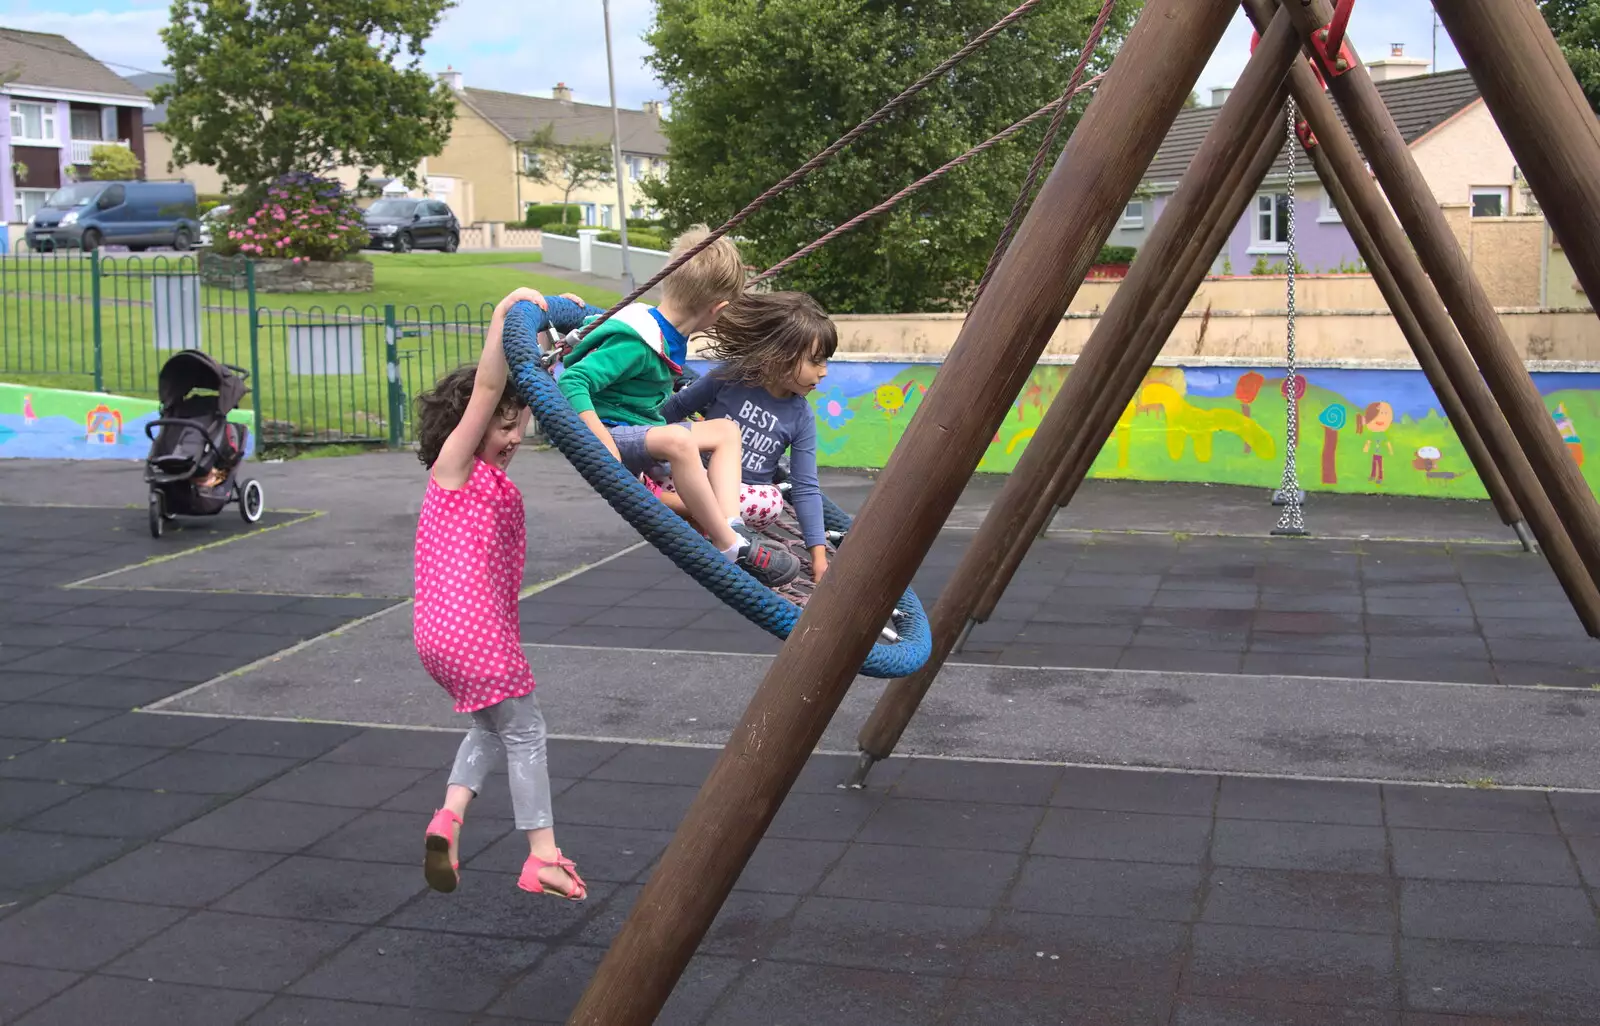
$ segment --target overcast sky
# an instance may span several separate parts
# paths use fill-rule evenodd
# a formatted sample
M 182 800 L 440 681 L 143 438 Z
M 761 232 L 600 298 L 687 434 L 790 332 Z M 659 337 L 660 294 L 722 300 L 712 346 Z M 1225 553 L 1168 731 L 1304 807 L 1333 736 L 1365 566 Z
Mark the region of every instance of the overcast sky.
M 424 66 L 435 72 L 450 65 L 462 71 L 467 85 L 546 95 L 558 81 L 569 85 L 580 102 L 606 103 L 608 98 L 601 0 L 462 0 L 448 12 L 428 46 Z M 167 0 L 0 0 L 0 25 L 64 34 L 121 73 L 163 69 L 163 48 L 157 33 L 167 18 Z M 1428 0 L 1389 0 L 1356 5 L 1350 32 L 1368 60 L 1387 54 L 1390 43 L 1405 43 L 1408 56 L 1431 57 L 1432 8 Z M 632 107 L 665 96 L 642 61 L 646 51 L 641 36 L 651 22 L 652 0 L 615 0 L 611 2 L 619 103 Z M 1247 61 L 1250 31 L 1242 14 L 1238 16 L 1196 86 L 1205 100 L 1211 87 L 1232 84 Z M 1442 28 L 1439 34 L 1439 70 L 1460 67 L 1459 59 Z

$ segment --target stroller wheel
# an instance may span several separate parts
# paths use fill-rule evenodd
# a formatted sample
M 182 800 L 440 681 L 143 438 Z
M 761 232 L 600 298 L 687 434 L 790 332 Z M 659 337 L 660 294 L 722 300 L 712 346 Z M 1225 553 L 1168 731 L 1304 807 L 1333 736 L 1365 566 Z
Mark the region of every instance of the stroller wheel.
M 248 523 L 255 523 L 259 521 L 264 509 L 264 496 L 262 487 L 256 479 L 248 479 L 241 485 L 239 492 L 240 513 L 243 520 Z
M 162 537 L 166 516 L 164 506 L 164 494 L 158 490 L 152 490 L 149 494 L 149 527 L 152 537 L 158 538 Z

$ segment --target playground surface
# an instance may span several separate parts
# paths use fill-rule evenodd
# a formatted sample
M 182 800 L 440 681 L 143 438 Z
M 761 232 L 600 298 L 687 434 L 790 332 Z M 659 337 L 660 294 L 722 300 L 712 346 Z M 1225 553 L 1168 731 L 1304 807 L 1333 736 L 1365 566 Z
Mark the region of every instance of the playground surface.
M 1253 491 L 1094 481 L 1028 560 L 998 611 L 943 673 L 895 758 L 875 768 L 864 790 L 842 790 L 858 728 L 883 684 L 859 680 L 660 1019 L 672 1023 L 1390 1024 L 1459 1026 L 1600 1022 L 1600 744 L 1586 721 L 1600 710 L 1600 660 L 1540 559 L 1523 553 L 1486 505 L 1379 497 L 1313 497 L 1310 541 L 1267 539 L 1276 513 Z M 410 551 L 423 471 L 405 454 L 261 465 L 269 516 L 252 531 L 233 516 L 190 521 L 157 543 L 146 535 L 137 464 L 22 461 L 0 465 L 0 1023 L 487 1024 L 564 1021 L 777 648 L 645 547 L 554 453 L 525 452 L 513 467 L 530 512 L 524 630 L 550 728 L 559 838 L 592 886 L 583 906 L 530 898 L 512 886 L 523 855 L 504 789 L 493 783 L 467 820 L 460 892 L 428 893 L 416 864 L 422 827 L 439 798 L 460 725 L 410 650 Z M 999 484 L 971 484 L 915 584 L 931 604 Z M 871 479 L 834 472 L 822 484 L 847 509 L 859 507 Z

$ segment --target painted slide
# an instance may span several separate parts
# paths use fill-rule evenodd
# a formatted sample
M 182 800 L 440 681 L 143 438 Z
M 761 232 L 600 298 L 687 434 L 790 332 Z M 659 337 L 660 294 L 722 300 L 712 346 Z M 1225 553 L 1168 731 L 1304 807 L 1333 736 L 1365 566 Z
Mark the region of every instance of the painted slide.
M 1479 498 L 1487 495 L 1420 370 L 1311 369 L 1302 369 L 1295 387 L 1301 394 L 1298 461 L 1301 486 L 1309 490 Z M 1093 477 L 1141 480 L 1202 482 L 1275 488 L 1280 482 L 1286 430 L 1285 371 L 1281 368 L 1183 366 L 1152 368 L 1093 467 Z M 937 375 L 938 364 L 835 362 L 812 401 L 818 428 L 819 461 L 826 467 L 882 467 Z M 1600 465 L 1585 459 L 1582 438 L 1600 435 L 1600 373 L 1534 373 L 1534 378 L 1555 424 L 1592 487 L 1600 493 Z M 983 456 L 979 471 L 1009 473 L 1071 368 L 1046 365 L 1036 368 Z
M 152 400 L 0 383 L 0 458 L 144 459 L 150 444 L 144 425 L 158 417 L 158 404 Z M 253 455 L 256 442 L 253 426 L 253 412 L 236 409 L 227 419 L 250 428 L 246 452 Z

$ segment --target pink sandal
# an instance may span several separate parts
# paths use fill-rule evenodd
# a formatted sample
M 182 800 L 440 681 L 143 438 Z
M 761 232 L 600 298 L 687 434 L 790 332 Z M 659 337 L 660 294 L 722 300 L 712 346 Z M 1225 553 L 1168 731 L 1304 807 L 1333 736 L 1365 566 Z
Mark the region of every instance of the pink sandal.
M 429 886 L 434 890 L 445 893 L 453 892 L 459 884 L 459 862 L 450 858 L 451 845 L 459 836 L 459 831 L 463 824 L 461 817 L 449 809 L 441 808 L 434 815 L 427 828 L 425 842 L 424 876 Z
M 565 858 L 558 849 L 555 861 L 547 861 L 531 854 L 526 861 L 518 882 L 518 887 L 533 894 L 545 894 L 571 901 L 583 901 L 587 895 L 587 886 L 576 872 L 575 864 L 570 860 Z M 548 889 L 539 878 L 538 874 L 540 870 L 548 867 L 556 867 L 562 869 L 571 880 L 572 889 L 566 893 Z

